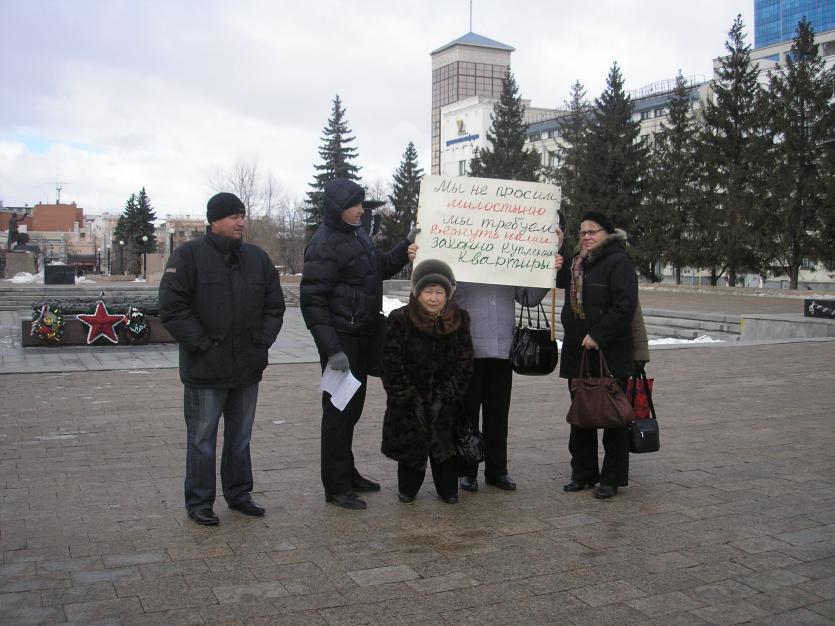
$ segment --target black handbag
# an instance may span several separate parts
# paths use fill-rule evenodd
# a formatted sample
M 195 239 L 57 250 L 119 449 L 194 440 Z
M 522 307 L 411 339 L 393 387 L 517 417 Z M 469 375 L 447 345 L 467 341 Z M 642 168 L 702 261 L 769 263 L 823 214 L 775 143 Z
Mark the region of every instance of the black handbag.
M 536 327 L 533 326 L 530 308 L 527 304 L 527 294 L 525 294 L 517 325 L 515 329 L 510 352 L 510 363 L 514 372 L 524 375 L 547 375 L 554 371 L 558 362 L 558 345 L 551 335 L 551 328 L 541 303 L 537 307 Z M 523 326 L 523 312 L 527 312 L 528 326 Z M 540 312 L 544 321 L 544 328 L 540 324 Z
M 645 372 L 642 368 L 640 373 L 633 376 L 632 392 L 630 400 L 634 407 L 636 401 L 638 388 L 642 386 L 649 406 L 651 417 L 634 420 L 629 426 L 630 453 L 648 453 L 658 451 L 660 447 L 660 432 L 652 398 L 652 391 Z M 643 381 L 643 385 L 639 385 L 638 381 Z
M 454 442 L 456 450 L 463 463 L 469 465 L 476 465 L 484 461 L 484 446 L 483 435 L 469 418 L 464 404 L 462 399 L 462 395 L 455 385 L 455 392 L 460 409 L 458 413 L 458 417 L 456 422 L 454 436 Z

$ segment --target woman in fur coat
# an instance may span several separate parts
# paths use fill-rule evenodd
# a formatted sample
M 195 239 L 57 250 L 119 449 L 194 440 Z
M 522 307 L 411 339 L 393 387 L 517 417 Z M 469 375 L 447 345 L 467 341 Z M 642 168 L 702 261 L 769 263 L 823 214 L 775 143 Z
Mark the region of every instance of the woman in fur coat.
M 423 482 L 428 458 L 437 494 L 442 500 L 450 504 L 458 502 L 458 459 L 454 441 L 456 426 L 462 411 L 461 396 L 466 389 L 472 374 L 473 354 L 469 315 L 451 300 L 455 287 L 455 279 L 449 266 L 441 261 L 431 259 L 422 262 L 413 270 L 411 296 L 407 305 L 392 312 L 387 319 L 381 378 L 388 398 L 383 426 L 382 454 L 398 462 L 398 495 L 401 502 L 413 502 Z

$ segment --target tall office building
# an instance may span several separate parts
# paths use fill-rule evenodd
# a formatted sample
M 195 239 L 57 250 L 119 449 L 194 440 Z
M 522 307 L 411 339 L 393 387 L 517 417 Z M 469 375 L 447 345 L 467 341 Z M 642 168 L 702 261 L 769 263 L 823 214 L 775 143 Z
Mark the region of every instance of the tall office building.
M 431 174 L 440 174 L 441 160 L 441 108 L 445 106 L 473 96 L 498 97 L 501 93 L 503 79 L 510 64 L 510 56 L 514 48 L 469 31 L 469 33 L 431 52 L 432 65 L 431 156 Z
M 761 48 L 793 40 L 798 22 L 805 16 L 811 23 L 816 33 L 820 33 L 828 30 L 835 29 L 835 0 L 755 0 L 754 28 L 755 32 L 755 48 Z

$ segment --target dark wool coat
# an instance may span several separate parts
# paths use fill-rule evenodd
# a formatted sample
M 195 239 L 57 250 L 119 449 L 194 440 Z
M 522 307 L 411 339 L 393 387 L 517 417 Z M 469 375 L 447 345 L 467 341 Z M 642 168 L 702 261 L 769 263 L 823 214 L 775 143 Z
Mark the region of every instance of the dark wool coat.
M 205 236 L 185 242 L 172 252 L 159 286 L 160 318 L 164 327 L 179 343 L 180 378 L 185 385 L 203 388 L 236 388 L 248 386 L 261 380 L 262 373 L 267 364 L 267 350 L 275 340 L 282 326 L 285 304 L 276 269 L 266 253 L 257 246 L 208 232 Z
M 632 322 L 638 298 L 638 283 L 634 267 L 623 246 L 626 237 L 622 230 L 608 236 L 600 245 L 591 250 L 584 262 L 583 295 L 584 320 L 575 315 L 570 302 L 571 262 L 566 262 L 557 274 L 557 286 L 566 289 L 564 304 L 562 308 L 561 319 L 564 330 L 564 336 L 559 375 L 564 378 L 579 378 L 583 338 L 587 334 L 597 342 L 604 354 L 612 374 L 617 378 L 625 378 L 632 374 L 634 357 L 633 353 Z M 592 350 L 590 360 L 592 375 L 599 375 L 597 354 Z
M 388 397 L 383 426 L 382 451 L 385 456 L 408 465 L 418 466 L 424 463 L 430 454 L 434 460 L 441 462 L 455 456 L 454 435 L 457 421 L 462 410 L 461 397 L 469 383 L 473 367 L 473 351 L 468 313 L 453 303 L 447 304 L 450 312 L 453 306 L 461 320 L 458 329 L 445 335 L 418 329 L 408 314 L 408 306 L 419 306 L 413 296 L 408 305 L 390 313 L 387 321 L 381 378 Z M 430 404 L 437 397 L 442 404 L 439 414 L 428 430 L 415 416 L 416 406 Z
M 407 252 L 409 242 L 405 240 L 388 253 L 378 252 L 365 229 L 349 225 L 342 220 L 342 214 L 359 187 L 346 179 L 342 185 L 336 185 L 332 196 L 326 195 L 323 216 L 323 222 L 305 248 L 303 273 L 300 285 L 300 305 L 303 318 L 315 341 L 319 353 L 326 357 L 343 351 L 338 334 L 345 334 L 370 337 L 380 332 L 380 314 L 382 307 L 382 281 L 389 278 L 403 268 L 408 261 Z

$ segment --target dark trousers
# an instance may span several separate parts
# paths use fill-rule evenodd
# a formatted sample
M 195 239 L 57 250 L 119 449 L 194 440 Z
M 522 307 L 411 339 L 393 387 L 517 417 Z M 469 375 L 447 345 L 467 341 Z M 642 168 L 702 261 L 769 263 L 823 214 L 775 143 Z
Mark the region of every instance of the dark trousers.
M 439 463 L 430 457 L 429 462 L 436 491 L 443 498 L 447 498 L 457 494 L 458 471 L 459 465 L 457 457 L 452 457 Z M 397 469 L 399 493 L 413 497 L 418 493 L 424 481 L 426 468 L 426 462 L 417 467 L 399 462 Z
M 628 482 L 629 458 L 629 435 L 627 427 L 603 429 L 604 460 L 601 469 L 599 469 L 598 452 L 598 429 L 577 427 L 572 424 L 569 439 L 569 451 L 571 455 L 572 480 L 579 483 L 598 483 L 615 487 L 626 486 Z M 625 392 L 626 386 L 626 379 L 617 381 Z
M 485 476 L 497 478 L 508 473 L 507 461 L 508 418 L 512 388 L 512 370 L 508 359 L 483 358 L 474 360 L 474 371 L 468 388 L 464 396 L 464 404 L 468 416 L 475 426 L 478 427 L 480 413 L 485 447 Z M 478 470 L 478 465 L 464 465 L 461 474 L 475 478 Z
M 187 510 L 212 507 L 216 494 L 216 439 L 219 422 L 222 414 L 224 419 L 223 447 L 220 472 L 223 495 L 227 503 L 233 504 L 246 500 L 253 489 L 253 481 L 250 452 L 250 441 L 258 394 L 258 383 L 246 387 L 230 389 L 206 389 L 184 386 L 184 414 L 187 427 L 185 493 L 185 505 Z
M 361 476 L 355 467 L 352 446 L 354 427 L 359 420 L 363 410 L 367 386 L 367 365 L 364 359 L 373 346 L 374 339 L 344 335 L 340 335 L 343 350 L 348 357 L 351 373 L 361 382 L 361 386 L 342 412 L 336 409 L 330 401 L 330 394 L 323 392 L 322 397 L 323 413 L 321 431 L 321 478 L 326 493 L 339 495 L 351 492 L 351 480 Z M 323 371 L 327 363 L 327 357 L 320 355 L 320 361 Z

